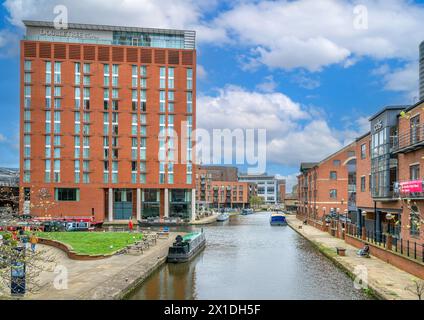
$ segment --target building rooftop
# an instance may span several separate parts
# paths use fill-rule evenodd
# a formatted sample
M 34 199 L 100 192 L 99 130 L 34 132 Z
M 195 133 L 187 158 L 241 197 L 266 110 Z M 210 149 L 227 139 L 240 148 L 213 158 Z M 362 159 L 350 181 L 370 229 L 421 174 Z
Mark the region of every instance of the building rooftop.
M 56 29 L 53 22 L 49 21 L 42 21 L 24 20 L 23 22 L 27 29 L 25 40 L 63 42 L 90 43 L 96 44 L 115 45 L 140 46 L 164 48 L 195 49 L 195 31 L 190 30 L 164 29 L 139 27 L 119 26 L 75 23 L 68 23 L 68 29 Z
M 300 170 L 302 173 L 309 170 L 314 167 L 318 165 L 320 163 L 316 162 L 303 162 L 302 164 L 301 162 Z
M 396 105 L 392 106 L 387 106 L 380 110 L 375 114 L 369 118 L 369 121 L 371 121 L 373 120 L 386 111 L 394 111 L 398 110 L 401 111 L 411 106 L 408 105 Z

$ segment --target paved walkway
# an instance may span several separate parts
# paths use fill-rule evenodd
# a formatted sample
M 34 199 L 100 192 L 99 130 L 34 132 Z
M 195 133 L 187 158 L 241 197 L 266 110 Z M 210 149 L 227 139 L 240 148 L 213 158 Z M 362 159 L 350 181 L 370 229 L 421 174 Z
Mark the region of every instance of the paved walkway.
M 116 255 L 103 260 L 85 261 L 70 260 L 63 251 L 52 247 L 39 245 L 44 249 L 56 256 L 57 265 L 65 266 L 68 273 L 68 288 L 63 290 L 56 289 L 53 284 L 55 278 L 59 275 L 52 272 L 43 272 L 40 276 L 40 281 L 42 288 L 38 293 L 26 295 L 25 299 L 54 299 L 87 300 L 95 299 L 99 300 L 106 299 L 121 299 L 123 295 L 130 288 L 136 287 L 140 283 L 155 269 L 165 261 L 168 249 L 176 237 L 177 233 L 170 233 L 169 237 L 164 239 L 158 239 L 157 244 L 144 252 L 144 254 L 135 254 Z
M 368 258 L 359 257 L 356 253 L 358 250 L 357 248 L 348 244 L 342 239 L 336 238 L 311 226 L 305 225 L 293 215 L 288 215 L 287 220 L 289 224 L 293 229 L 318 246 L 327 253 L 338 263 L 352 274 L 357 266 L 365 266 L 368 274 L 368 286 L 382 298 L 389 300 L 417 300 L 417 296 L 404 289 L 409 285 L 413 284 L 412 280 L 418 278 L 383 261 L 374 257 Z M 346 248 L 346 257 L 336 255 L 336 247 Z

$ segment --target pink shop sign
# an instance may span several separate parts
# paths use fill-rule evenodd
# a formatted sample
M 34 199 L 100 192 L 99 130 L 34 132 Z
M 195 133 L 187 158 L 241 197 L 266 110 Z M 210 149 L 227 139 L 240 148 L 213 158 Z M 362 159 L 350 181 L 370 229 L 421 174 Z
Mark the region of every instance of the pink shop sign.
M 413 180 L 415 181 L 401 182 L 400 185 L 400 191 L 403 193 L 421 193 L 423 190 L 422 180 Z

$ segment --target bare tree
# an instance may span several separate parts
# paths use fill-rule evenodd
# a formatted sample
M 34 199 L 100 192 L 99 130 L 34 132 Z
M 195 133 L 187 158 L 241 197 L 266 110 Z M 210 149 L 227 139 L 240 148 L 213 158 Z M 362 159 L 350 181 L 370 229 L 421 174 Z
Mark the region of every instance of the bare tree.
M 414 294 L 418 297 L 418 300 L 422 300 L 422 299 L 424 295 L 424 281 L 422 280 L 415 280 L 414 278 L 413 282 L 414 283 L 406 288 L 406 289 Z

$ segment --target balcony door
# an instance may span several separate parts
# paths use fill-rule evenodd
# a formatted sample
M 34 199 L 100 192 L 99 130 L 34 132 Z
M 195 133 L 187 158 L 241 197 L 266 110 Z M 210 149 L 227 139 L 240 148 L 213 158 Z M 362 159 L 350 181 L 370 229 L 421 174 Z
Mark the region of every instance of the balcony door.
M 420 133 L 419 131 L 420 119 L 419 115 L 412 118 L 411 117 L 410 124 L 410 130 L 411 144 L 414 144 L 420 141 Z

